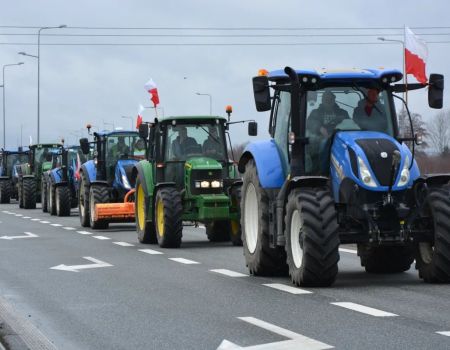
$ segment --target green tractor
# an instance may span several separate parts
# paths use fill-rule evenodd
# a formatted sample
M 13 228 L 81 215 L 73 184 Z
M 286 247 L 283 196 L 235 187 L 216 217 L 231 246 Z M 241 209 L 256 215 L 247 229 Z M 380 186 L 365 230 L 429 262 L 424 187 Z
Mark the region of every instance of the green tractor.
M 15 169 L 15 165 L 21 163 L 26 162 L 28 158 L 28 154 L 19 147 L 19 150 L 15 151 L 3 150 L 3 148 L 0 152 L 0 204 L 10 203 L 10 198 L 17 199 L 17 189 L 16 185 L 17 179 L 17 173 Z
M 139 162 L 132 171 L 136 180 L 135 211 L 138 240 L 142 243 L 158 243 L 160 247 L 177 248 L 181 245 L 183 225 L 183 221 L 205 224 L 208 239 L 215 242 L 231 240 L 234 245 L 242 245 L 239 208 L 241 181 L 234 162 L 229 160 L 226 138 L 229 122 L 222 116 L 182 116 L 180 117 L 169 117 L 162 120 L 155 119 L 154 123 L 144 123 L 139 127 L 140 136 L 146 141 L 147 159 Z M 253 121 L 249 126 L 249 135 L 256 135 L 257 124 Z
M 60 144 L 36 144 L 34 145 L 30 145 L 28 153 L 28 162 L 16 165 L 16 168 L 18 176 L 17 187 L 19 206 L 20 208 L 29 209 L 36 209 L 36 202 L 41 201 L 43 210 L 47 212 L 47 203 L 45 181 L 41 175 L 52 168 L 52 154 L 58 153 L 63 146 Z

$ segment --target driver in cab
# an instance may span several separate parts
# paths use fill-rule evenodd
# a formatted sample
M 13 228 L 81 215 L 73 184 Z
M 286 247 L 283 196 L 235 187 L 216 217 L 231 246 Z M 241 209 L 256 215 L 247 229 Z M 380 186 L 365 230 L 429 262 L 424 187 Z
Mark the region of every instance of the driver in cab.
M 195 151 L 200 147 L 194 138 L 187 136 L 187 128 L 184 126 L 177 126 L 178 131 L 178 135 L 172 143 L 172 148 L 173 154 L 176 159 L 182 159 L 189 153 Z
M 130 149 L 125 142 L 125 137 L 123 136 L 119 136 L 118 138 L 118 142 L 111 147 L 111 151 L 115 159 L 116 158 L 123 156 L 128 156 L 130 153 Z

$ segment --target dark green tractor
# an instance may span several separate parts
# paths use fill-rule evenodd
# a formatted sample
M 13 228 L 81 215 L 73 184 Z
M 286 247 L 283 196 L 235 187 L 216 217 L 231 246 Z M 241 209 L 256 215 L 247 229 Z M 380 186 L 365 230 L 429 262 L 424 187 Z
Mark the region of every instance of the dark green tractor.
M 52 168 L 52 155 L 60 152 L 60 151 L 63 146 L 60 144 L 36 144 L 30 146 L 28 153 L 28 162 L 17 165 L 16 166 L 18 177 L 17 186 L 19 206 L 20 208 L 29 209 L 35 209 L 37 202 L 41 201 L 42 205 L 43 211 L 47 211 L 47 198 L 45 184 L 42 174 Z
M 16 151 L 1 150 L 0 155 L 0 204 L 10 203 L 10 198 L 17 199 L 17 189 L 16 185 L 17 181 L 17 173 L 15 169 L 15 165 L 22 163 L 27 161 L 28 157 L 28 153 L 20 149 Z

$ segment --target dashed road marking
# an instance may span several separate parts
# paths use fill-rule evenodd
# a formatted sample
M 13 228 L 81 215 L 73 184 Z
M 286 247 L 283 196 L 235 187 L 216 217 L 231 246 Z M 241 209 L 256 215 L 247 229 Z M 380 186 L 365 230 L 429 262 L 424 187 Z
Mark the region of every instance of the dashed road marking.
M 15 216 L 20 217 L 24 216 L 21 214 L 15 214 Z
M 162 252 L 150 249 L 139 249 L 139 251 L 147 254 L 154 255 L 161 255 L 165 253 Z
M 62 227 L 63 229 L 68 230 L 77 230 L 75 228 L 71 227 Z
M 353 254 L 357 254 L 357 251 L 356 250 L 343 248 L 339 248 L 340 253 L 341 252 L 344 252 Z
M 31 221 L 39 221 L 42 219 L 37 218 L 33 218 L 35 219 L 31 219 Z
M 311 293 L 313 292 L 302 289 L 290 286 L 283 284 L 276 283 L 273 283 L 269 284 L 262 284 L 265 286 L 275 289 L 293 294 L 299 295 L 302 294 L 313 294 Z
M 40 223 L 44 224 L 48 224 L 51 222 L 47 221 L 43 220 L 44 221 L 40 221 Z
M 437 331 L 439 332 L 435 332 L 438 334 L 450 337 L 450 331 Z
M 135 245 L 125 242 L 113 242 L 113 244 L 114 244 L 125 247 L 130 247 Z
M 378 317 L 389 317 L 398 316 L 398 315 L 373 308 L 358 304 L 350 302 L 333 302 L 335 303 L 331 303 L 331 304 L 345 308 L 362 313 L 373 316 Z
M 30 219 L 32 218 L 28 216 L 24 216 L 21 218 L 26 219 Z
M 77 231 L 77 233 L 84 235 L 90 235 L 93 233 L 86 231 Z
M 61 227 L 63 225 L 61 224 L 51 224 L 51 226 L 57 227 Z
M 200 264 L 200 263 L 195 261 L 183 258 L 170 258 L 168 259 L 179 263 L 186 264 Z
M 209 270 L 209 271 L 220 274 L 225 275 L 231 277 L 248 277 L 249 275 L 241 273 L 226 269 L 211 269 L 213 270 Z
M 91 236 L 94 238 L 101 240 L 110 240 L 110 239 L 109 237 L 101 236 Z

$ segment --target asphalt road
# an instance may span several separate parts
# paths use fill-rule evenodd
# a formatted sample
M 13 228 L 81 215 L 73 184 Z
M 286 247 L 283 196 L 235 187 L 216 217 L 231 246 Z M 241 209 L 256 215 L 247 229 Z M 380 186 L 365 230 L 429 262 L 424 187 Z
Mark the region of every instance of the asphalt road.
M 288 278 L 265 278 L 248 276 L 241 247 L 233 247 L 228 243 L 209 243 L 203 228 L 184 227 L 182 249 L 162 249 L 155 245 L 138 244 L 133 224 L 112 224 L 108 230 L 97 231 L 81 228 L 75 211 L 70 218 L 51 217 L 40 210 L 22 210 L 15 204 L 0 206 L 0 321 L 6 322 L 18 337 L 10 337 L 14 349 L 22 346 L 39 349 L 233 349 L 244 347 L 255 349 L 418 349 L 450 349 L 450 285 L 426 285 L 418 277 L 414 267 L 406 273 L 394 275 L 370 275 L 365 273 L 352 247 L 345 247 L 341 254 L 338 279 L 332 288 L 303 289 L 293 288 Z

